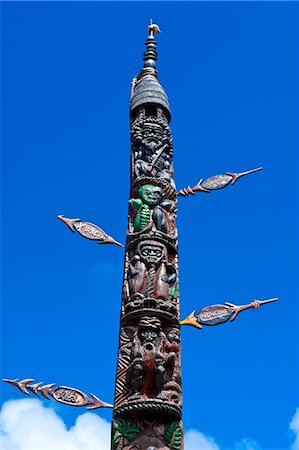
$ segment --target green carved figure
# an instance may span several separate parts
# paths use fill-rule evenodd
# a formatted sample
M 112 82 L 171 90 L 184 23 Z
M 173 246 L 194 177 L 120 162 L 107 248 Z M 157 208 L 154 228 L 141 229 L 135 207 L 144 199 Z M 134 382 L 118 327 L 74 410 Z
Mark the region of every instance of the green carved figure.
M 149 184 L 145 184 L 138 190 L 139 198 L 134 198 L 129 200 L 129 203 L 137 212 L 134 222 L 134 232 L 138 232 L 144 230 L 148 225 L 151 220 L 153 221 L 157 230 L 167 233 L 168 231 L 168 227 L 165 210 L 170 211 L 173 207 L 173 202 L 169 200 L 163 200 L 163 188 Z

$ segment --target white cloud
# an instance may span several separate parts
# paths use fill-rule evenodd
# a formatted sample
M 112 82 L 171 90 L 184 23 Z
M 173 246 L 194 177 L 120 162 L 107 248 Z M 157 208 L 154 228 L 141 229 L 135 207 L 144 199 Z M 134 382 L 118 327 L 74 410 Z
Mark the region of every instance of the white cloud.
M 216 444 L 215 440 L 211 437 L 206 436 L 200 432 L 194 429 L 193 429 L 186 431 L 184 440 L 185 446 L 185 450 L 220 450 L 220 447 Z
M 47 407 L 39 400 L 35 399 L 9 400 L 4 404 L 0 413 L 0 449 L 5 450 L 110 450 L 110 423 L 93 413 L 84 413 L 78 417 L 74 425 L 68 430 L 63 421 L 51 407 Z M 185 450 L 221 450 L 220 444 L 215 441 L 213 437 L 206 435 L 195 429 L 190 429 L 185 434 Z M 299 410 L 298 408 L 290 423 L 290 429 L 294 434 L 296 438 L 290 450 L 299 450 Z M 254 440 L 246 438 L 231 446 L 230 449 L 239 450 L 260 450 L 261 448 Z
M 190 429 L 185 434 L 185 450 L 221 450 L 220 444 L 217 444 L 215 440 L 210 436 L 208 436 L 194 429 Z M 235 443 L 230 449 L 233 450 L 261 450 L 261 447 L 253 439 L 246 438 L 241 441 Z
M 292 419 L 289 427 L 291 431 L 295 434 L 295 440 L 291 448 L 293 450 L 299 450 L 299 408 L 298 408 L 295 413 Z
M 33 399 L 10 400 L 4 404 L 0 414 L 0 448 L 4 450 L 104 450 L 110 449 L 110 424 L 106 421 L 95 414 L 91 413 L 84 413 L 77 418 L 75 425 L 68 430 L 63 421 L 55 412 L 52 408 L 45 407 L 41 401 Z
M 236 450 L 261 450 L 261 448 L 257 443 L 257 442 L 252 439 L 246 438 L 241 441 L 237 442 L 234 448 Z

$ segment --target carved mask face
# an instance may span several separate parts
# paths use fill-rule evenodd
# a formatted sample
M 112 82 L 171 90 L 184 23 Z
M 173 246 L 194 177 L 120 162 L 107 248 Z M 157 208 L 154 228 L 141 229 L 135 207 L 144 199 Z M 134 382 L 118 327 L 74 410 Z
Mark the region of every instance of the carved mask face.
M 158 341 L 158 333 L 156 330 L 152 329 L 142 329 L 139 333 L 139 338 L 142 346 L 147 350 L 153 350 L 156 345 L 157 347 Z
M 180 335 L 178 330 L 171 330 L 167 335 L 167 337 L 170 343 L 172 343 L 174 342 L 179 344 L 180 342 Z
M 158 129 L 154 128 L 150 129 L 147 128 L 143 130 L 143 138 L 142 142 L 147 146 L 151 148 L 154 148 L 159 141 L 160 141 L 162 137 L 162 133 L 160 129 Z
M 148 184 L 144 184 L 139 190 L 139 194 L 144 203 L 151 207 L 153 207 L 160 203 L 162 196 L 163 192 L 162 188 Z
M 163 255 L 163 247 L 161 246 L 146 244 L 142 244 L 144 245 L 140 245 L 140 254 L 145 261 L 149 263 L 157 263 L 162 259 Z

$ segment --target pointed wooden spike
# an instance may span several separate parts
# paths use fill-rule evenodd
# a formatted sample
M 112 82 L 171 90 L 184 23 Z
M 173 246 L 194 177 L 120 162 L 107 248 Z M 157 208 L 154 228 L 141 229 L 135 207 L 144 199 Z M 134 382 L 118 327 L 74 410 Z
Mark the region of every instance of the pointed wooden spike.
M 279 298 L 270 298 L 272 299 L 262 300 L 255 300 L 258 301 L 262 306 L 262 304 L 266 304 L 274 302 L 279 300 Z
M 261 167 L 247 171 L 239 173 L 226 172 L 226 174 L 232 176 L 233 178 L 231 185 L 235 184 L 235 183 L 238 179 L 242 177 L 250 174 L 253 173 L 260 171 L 264 168 Z

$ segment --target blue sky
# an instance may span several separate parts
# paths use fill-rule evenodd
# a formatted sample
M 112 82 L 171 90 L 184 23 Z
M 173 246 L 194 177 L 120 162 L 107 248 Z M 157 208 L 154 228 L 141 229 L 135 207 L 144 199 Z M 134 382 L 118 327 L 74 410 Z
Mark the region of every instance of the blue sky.
M 294 439 L 288 426 L 298 406 L 298 231 L 297 162 L 298 128 L 298 3 L 285 2 L 89 2 L 2 2 L 2 377 L 34 378 L 38 381 L 72 386 L 97 394 L 108 402 L 113 402 L 124 252 L 120 247 L 99 246 L 70 233 L 56 217 L 60 214 L 96 223 L 117 240 L 125 242 L 129 180 L 129 97 L 131 80 L 141 68 L 148 22 L 151 16 L 163 31 L 158 37 L 158 72 L 171 104 L 174 147 L 175 180 L 178 189 L 195 184 L 199 179 L 227 171 L 237 172 L 263 166 L 264 170 L 240 180 L 235 186 L 211 194 L 179 199 L 179 217 L 181 315 L 185 317 L 194 309 L 226 301 L 240 304 L 276 296 L 282 300 L 257 312 L 245 312 L 232 324 L 198 330 L 188 327 L 182 329 L 184 424 L 214 438 L 222 449 L 233 448 L 234 443 L 246 438 L 254 439 L 263 450 L 284 450 L 290 448 Z M 70 427 L 83 411 L 51 403 L 51 407 Z M 22 394 L 7 385 L 2 385 L 2 401 L 22 398 Z M 111 421 L 111 411 L 99 411 L 98 416 Z

